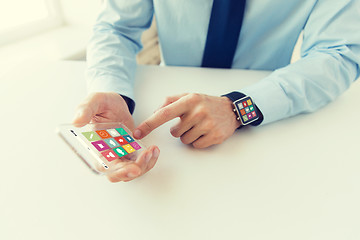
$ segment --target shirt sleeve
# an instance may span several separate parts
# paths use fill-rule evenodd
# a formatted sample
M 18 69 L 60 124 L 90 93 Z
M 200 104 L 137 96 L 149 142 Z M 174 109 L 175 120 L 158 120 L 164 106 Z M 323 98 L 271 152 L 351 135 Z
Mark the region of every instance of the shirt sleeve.
M 141 38 L 142 32 L 151 26 L 153 14 L 153 5 L 152 0 L 105 0 L 99 15 L 93 29 L 93 34 L 89 42 L 87 49 L 87 68 L 86 75 L 88 92 L 102 92 L 111 91 L 116 92 L 131 99 L 134 99 L 133 89 L 134 83 L 133 84 L 136 68 L 136 54 L 142 49 Z
M 263 114 L 264 118 L 263 124 L 265 124 L 296 115 L 296 114 L 312 112 L 322 107 L 332 101 L 343 92 L 359 77 L 360 53 L 360 1 L 356 0 L 319 0 L 315 5 L 304 27 L 304 34 L 300 60 L 283 68 L 277 70 L 264 79 L 255 84 L 240 90 L 252 97 Z

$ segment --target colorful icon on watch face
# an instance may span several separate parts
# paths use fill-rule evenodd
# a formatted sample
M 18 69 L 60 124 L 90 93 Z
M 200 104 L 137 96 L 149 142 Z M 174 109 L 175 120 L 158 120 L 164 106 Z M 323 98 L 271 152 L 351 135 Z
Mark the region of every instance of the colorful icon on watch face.
M 239 114 L 240 119 L 243 124 L 244 125 L 248 124 L 258 119 L 258 115 L 256 114 L 256 110 L 252 100 L 251 98 L 247 96 L 234 102 L 235 105 Z

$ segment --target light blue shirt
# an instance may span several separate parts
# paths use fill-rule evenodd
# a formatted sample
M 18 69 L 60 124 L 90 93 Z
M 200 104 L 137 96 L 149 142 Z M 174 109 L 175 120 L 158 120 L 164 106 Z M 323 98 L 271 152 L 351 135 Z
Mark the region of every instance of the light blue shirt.
M 301 113 L 312 112 L 332 101 L 343 92 L 360 76 L 360 0 L 248 0 L 241 32 L 232 67 L 242 69 L 267 70 L 275 70 L 272 74 L 253 85 L 240 89 L 233 89 L 251 96 L 264 115 L 263 124 L 269 123 Z M 163 64 L 168 65 L 197 67 L 201 66 L 213 0 L 106 0 L 94 28 L 94 33 L 88 46 L 88 66 L 87 75 L 89 91 L 114 91 L 134 99 L 133 90 L 133 83 L 136 67 L 135 57 L 142 47 L 140 39 L 142 32 L 150 26 L 154 12 L 156 17 Z M 290 62 L 294 46 L 302 30 L 304 34 L 300 60 L 292 64 Z

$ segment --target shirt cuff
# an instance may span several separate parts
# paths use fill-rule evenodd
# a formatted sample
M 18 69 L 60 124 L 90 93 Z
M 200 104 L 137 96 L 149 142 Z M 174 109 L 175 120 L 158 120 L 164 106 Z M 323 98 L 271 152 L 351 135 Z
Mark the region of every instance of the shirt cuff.
M 288 117 L 289 113 L 290 106 L 289 101 L 285 93 L 281 87 L 277 84 L 273 82 L 270 78 L 266 78 L 261 81 L 245 88 L 241 89 L 241 91 L 252 98 L 257 106 L 261 111 L 263 115 L 263 122 L 260 124 L 263 125 L 277 121 L 286 117 Z
M 135 108 L 135 104 L 134 100 L 124 95 L 121 95 L 125 101 L 127 103 L 128 107 L 130 113 L 133 114 Z

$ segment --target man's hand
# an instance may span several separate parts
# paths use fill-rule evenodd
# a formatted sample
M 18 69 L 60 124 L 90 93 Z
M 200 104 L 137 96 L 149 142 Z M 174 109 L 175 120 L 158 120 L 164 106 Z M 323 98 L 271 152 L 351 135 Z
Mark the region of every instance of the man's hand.
M 134 130 L 134 122 L 127 105 L 124 99 L 118 94 L 114 92 L 100 92 L 98 93 L 94 93 L 89 95 L 78 107 L 76 115 L 73 121 L 73 125 L 80 127 L 90 123 L 117 122 L 121 122 L 125 125 L 132 131 Z M 145 151 L 142 154 L 134 163 L 128 164 L 119 170 L 107 176 L 111 182 L 129 181 L 144 174 L 154 166 L 160 153 L 159 149 L 155 146 L 151 146 Z
M 240 126 L 240 122 L 237 121 L 231 106 L 232 102 L 226 97 L 218 97 L 201 94 L 184 94 L 176 96 L 168 97 L 165 103 L 150 117 L 138 126 L 134 132 L 134 137 L 140 139 L 147 135 L 156 128 L 165 123 L 177 117 L 180 117 L 180 122 L 171 128 L 170 132 L 175 137 L 179 137 L 184 144 L 191 144 L 196 148 L 205 148 L 215 144 L 220 144 L 234 133 L 235 130 Z
M 132 132 L 134 129 L 134 122 L 127 105 L 124 99 L 118 94 L 114 92 L 100 92 L 96 93 L 92 93 L 78 106 L 76 115 L 73 121 L 73 124 L 78 127 L 84 126 L 89 123 L 118 122 L 123 122 Z

